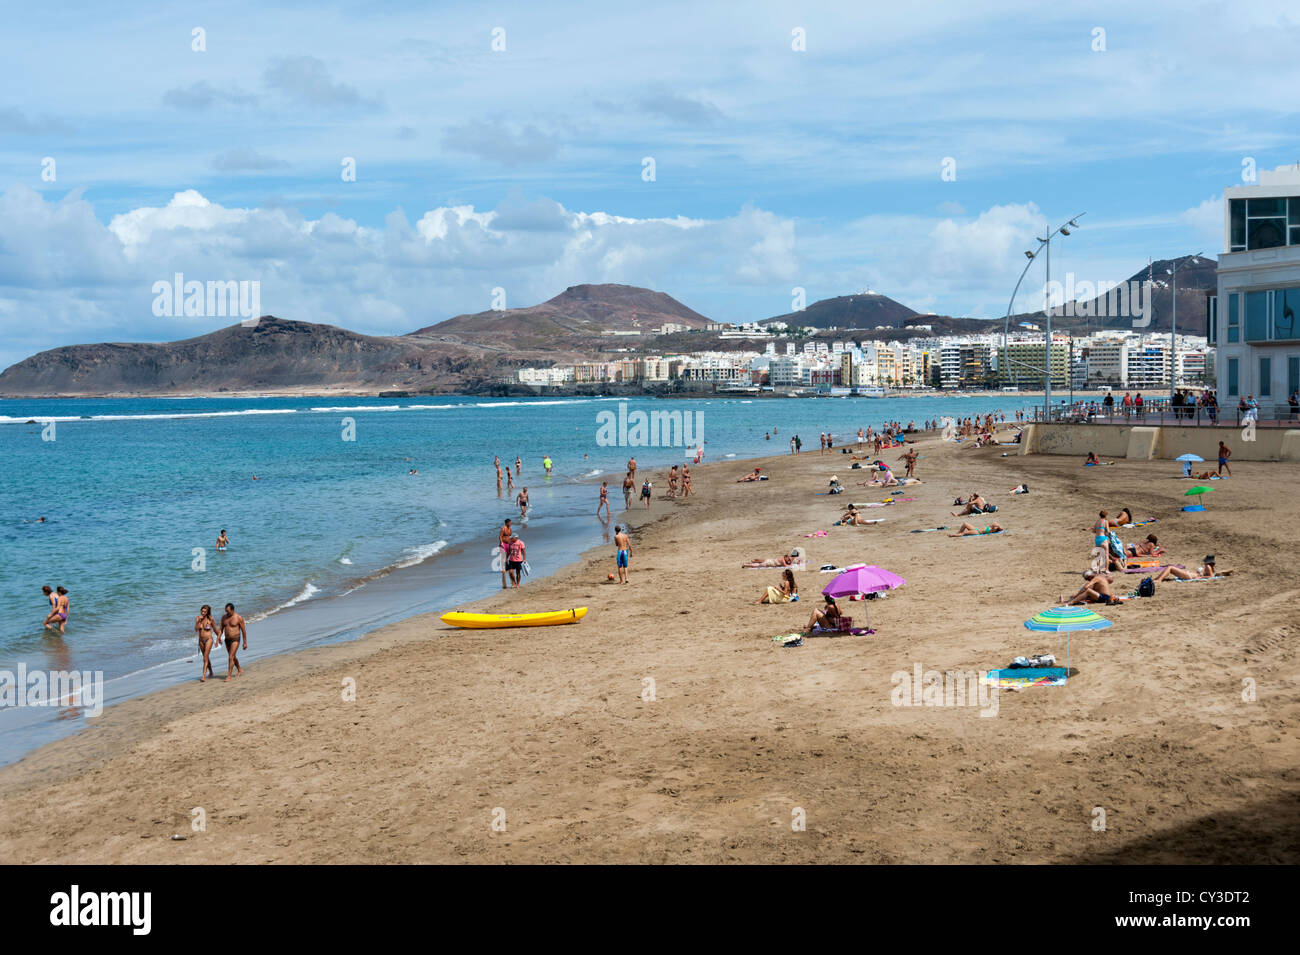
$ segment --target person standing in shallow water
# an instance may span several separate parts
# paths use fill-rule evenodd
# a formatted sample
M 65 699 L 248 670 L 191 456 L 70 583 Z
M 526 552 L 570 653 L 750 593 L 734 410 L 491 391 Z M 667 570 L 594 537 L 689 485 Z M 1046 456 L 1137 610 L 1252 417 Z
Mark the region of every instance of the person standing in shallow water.
M 635 489 L 633 474 L 630 470 L 626 475 L 622 485 L 622 487 L 625 503 L 625 510 L 630 509 L 633 496 Z

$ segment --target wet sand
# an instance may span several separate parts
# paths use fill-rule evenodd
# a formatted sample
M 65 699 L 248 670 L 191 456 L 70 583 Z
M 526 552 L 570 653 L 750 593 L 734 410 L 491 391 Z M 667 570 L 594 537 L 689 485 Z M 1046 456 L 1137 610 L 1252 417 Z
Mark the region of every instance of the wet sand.
M 1300 632 L 1295 533 L 1300 512 L 1295 465 L 1243 463 L 1232 481 L 1216 482 L 1204 514 L 1183 514 L 1177 464 L 1155 461 L 1085 469 L 1077 458 L 1019 457 L 1015 448 L 965 448 L 923 439 L 916 501 L 873 510 L 882 525 L 832 528 L 844 503 L 888 496 L 857 487 L 846 456 L 805 454 L 692 468 L 698 496 L 680 504 L 656 497 L 649 525 L 637 504 L 630 586 L 612 584 L 613 546 L 588 553 L 554 576 L 465 609 L 511 612 L 589 606 L 582 624 L 551 628 L 457 632 L 429 614 L 387 627 L 359 641 L 258 661 L 233 683 L 186 684 L 112 707 L 86 732 L 43 748 L 0 772 L 0 836 L 10 862 L 921 862 L 1291 862 L 1300 858 L 1297 636 Z M 1160 584 L 1154 598 L 1102 610 L 1117 626 L 1072 635 L 1069 685 L 1000 693 L 995 718 L 974 707 L 896 707 L 891 702 L 895 671 L 990 669 L 1041 649 L 1064 655 L 1064 637 L 1025 631 L 1023 621 L 1079 586 L 1098 508 L 1160 518 L 1150 530 L 1189 568 L 1210 552 L 1237 575 L 1210 583 Z M 785 650 L 770 638 L 802 627 L 827 580 L 817 565 L 875 562 L 907 578 L 907 585 L 878 602 L 845 604 L 859 621 L 867 605 L 875 635 L 812 639 Z M 952 498 L 976 488 L 996 503 L 1009 534 L 960 540 L 908 530 L 951 523 Z M 780 571 L 739 569 L 745 558 L 776 556 L 799 544 L 809 550 L 811 570 L 796 574 L 802 601 L 773 607 L 754 602 Z M 833 473 L 850 486 L 845 496 L 818 496 Z M 772 476 L 766 483 L 734 484 L 755 463 Z M 193 809 L 203 809 L 207 831 L 192 831 Z M 1243 680 L 1254 681 L 1255 701 L 1243 701 Z M 356 701 L 343 700 L 346 680 L 355 680 Z M 1006 493 L 1024 480 L 1031 494 Z

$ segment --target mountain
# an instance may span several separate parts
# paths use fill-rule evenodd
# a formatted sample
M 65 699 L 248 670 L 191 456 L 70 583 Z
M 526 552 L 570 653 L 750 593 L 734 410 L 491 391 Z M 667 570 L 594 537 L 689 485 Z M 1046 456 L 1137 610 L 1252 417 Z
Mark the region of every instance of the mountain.
M 431 385 L 444 376 L 485 375 L 496 362 L 467 350 L 438 345 L 407 336 L 388 337 L 363 335 L 333 326 L 265 317 L 249 328 L 239 323 L 199 337 L 168 343 L 111 343 L 69 346 L 47 350 L 14 365 L 0 374 L 0 395 L 92 395 L 158 393 L 204 393 L 298 389 L 363 390 Z
M 443 342 L 486 343 L 513 348 L 549 349 L 587 342 L 607 332 L 640 332 L 644 335 L 655 334 L 664 323 L 674 323 L 694 329 L 705 327 L 711 321 L 664 293 L 636 287 L 614 284 L 584 285 L 571 287 L 548 301 L 535 306 L 488 311 L 458 316 L 418 330 L 412 335 L 436 338 Z
M 1150 324 L 1136 329 L 1145 332 L 1169 331 L 1171 327 L 1173 298 L 1170 271 L 1177 268 L 1177 314 L 1179 331 L 1191 334 L 1205 334 L 1207 318 L 1207 294 L 1217 289 L 1217 260 L 1190 254 L 1167 260 L 1157 260 L 1128 278 L 1127 283 L 1142 283 L 1150 280 L 1152 284 Z M 1106 296 L 1095 296 L 1085 300 L 1088 316 L 1077 314 L 1083 310 L 1075 306 L 1075 315 L 1053 315 L 1053 328 L 1081 333 L 1107 328 L 1134 329 L 1133 314 L 1100 314 L 1106 304 Z M 1012 327 L 1025 320 L 1042 326 L 1044 319 L 1040 310 L 1011 316 Z M 1106 307 L 1104 311 L 1113 312 L 1113 307 Z
M 544 366 L 589 358 L 603 348 L 653 343 L 651 333 L 667 322 L 701 329 L 710 321 L 664 293 L 622 285 L 578 285 L 537 306 L 461 316 L 400 336 L 371 336 L 328 325 L 263 316 L 255 326 L 234 325 L 197 337 L 169 343 L 107 343 L 69 346 L 47 350 L 15 364 L 0 374 L 0 396 L 219 393 L 223 392 L 344 391 L 368 393 L 391 390 L 442 393 L 500 388 L 500 381 L 526 365 Z M 644 336 L 603 336 L 605 330 L 642 331 Z
M 874 292 L 865 292 L 857 294 L 820 300 L 802 310 L 762 320 L 760 324 L 783 322 L 789 325 L 823 329 L 833 327 L 845 329 L 873 329 L 880 325 L 894 327 L 901 326 L 919 313 L 894 300 Z

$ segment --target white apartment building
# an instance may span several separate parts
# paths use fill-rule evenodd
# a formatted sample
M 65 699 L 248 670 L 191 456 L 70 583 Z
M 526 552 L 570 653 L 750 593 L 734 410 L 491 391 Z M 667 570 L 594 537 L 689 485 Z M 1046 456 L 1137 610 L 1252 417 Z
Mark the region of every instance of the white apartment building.
M 1300 332 L 1295 319 L 1300 310 L 1300 165 L 1258 172 L 1258 183 L 1225 188 L 1224 254 L 1219 255 L 1217 293 L 1209 302 L 1208 342 L 1216 349 L 1215 364 L 1220 405 L 1235 405 L 1239 396 L 1254 395 L 1268 415 L 1274 405 L 1285 404 L 1288 396 L 1300 387 Z
M 769 369 L 769 383 L 773 386 L 802 386 L 805 360 L 802 356 L 792 355 L 774 357 Z
M 1087 349 L 1087 383 L 1097 385 L 1127 386 L 1129 373 L 1128 361 L 1129 355 L 1129 345 L 1125 338 L 1098 338 L 1086 342 L 1080 350 Z

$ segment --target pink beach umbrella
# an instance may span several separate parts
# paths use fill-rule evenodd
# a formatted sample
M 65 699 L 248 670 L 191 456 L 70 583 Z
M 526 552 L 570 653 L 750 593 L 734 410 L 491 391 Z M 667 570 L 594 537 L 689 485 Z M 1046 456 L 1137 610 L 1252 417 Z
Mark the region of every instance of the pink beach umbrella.
M 836 598 L 880 592 L 895 589 L 905 584 L 905 579 L 878 566 L 870 565 L 847 570 L 838 575 L 823 589 L 822 593 Z M 864 613 L 869 628 L 869 615 L 864 606 Z

